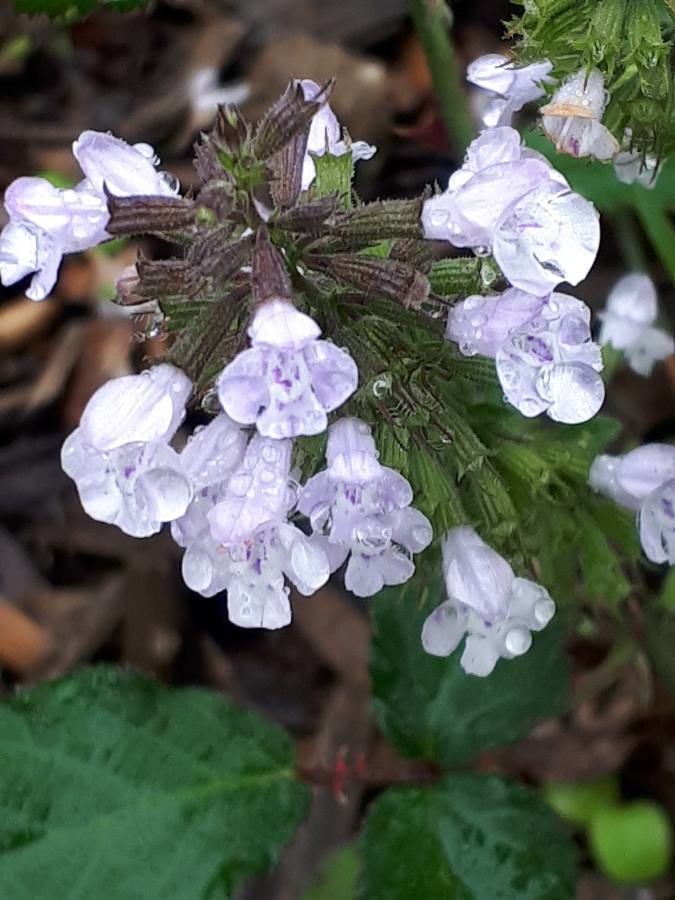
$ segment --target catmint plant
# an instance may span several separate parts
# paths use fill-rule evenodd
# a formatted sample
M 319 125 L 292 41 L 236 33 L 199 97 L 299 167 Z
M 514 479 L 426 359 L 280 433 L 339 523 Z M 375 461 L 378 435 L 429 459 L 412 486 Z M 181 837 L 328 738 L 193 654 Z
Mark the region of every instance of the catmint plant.
M 165 361 L 142 374 L 113 379 L 92 397 L 75 432 L 65 442 L 61 459 L 90 515 L 139 537 L 156 533 L 165 522 L 183 552 L 182 571 L 186 586 L 208 598 L 226 591 L 229 619 L 244 627 L 279 628 L 291 622 L 290 586 L 310 596 L 344 565 L 344 586 L 364 599 L 414 576 L 417 555 L 440 543 L 448 600 L 427 618 L 422 642 L 429 653 L 450 653 L 466 635 L 461 666 L 472 675 L 488 676 L 498 661 L 522 655 L 555 612 L 546 589 L 519 575 L 485 536 L 505 547 L 520 526 L 499 439 L 475 418 L 483 392 L 496 388 L 505 414 L 525 420 L 544 414 L 555 422 L 574 426 L 594 418 L 604 402 L 601 352 L 591 335 L 590 312 L 582 300 L 558 290 L 563 281 L 576 285 L 587 275 L 599 248 L 599 214 L 543 156 L 527 148 L 510 122 L 521 107 L 556 89 L 543 109 L 544 125 L 562 150 L 605 159 L 610 141 L 600 123 L 608 98 L 600 73 L 580 71 L 557 86 L 547 58 L 522 68 L 494 54 L 472 64 L 467 77 L 493 95 L 480 132 L 445 190 L 409 200 L 355 203 L 350 193 L 353 164 L 371 158 L 376 148 L 349 139 L 328 103 L 332 86 L 296 80 L 254 128 L 233 105 L 220 107 L 215 125 L 194 147 L 198 186 L 185 197 L 146 144 L 129 145 L 111 135 L 85 131 L 72 146 L 85 178 L 72 190 L 56 189 L 40 178 L 20 178 L 9 187 L 4 201 L 11 220 L 0 235 L 0 273 L 7 284 L 35 272 L 28 295 L 40 300 L 52 289 L 62 255 L 91 247 L 112 236 L 147 233 L 168 239 L 181 248 L 176 258 L 138 261 L 118 282 L 118 300 L 129 314 L 172 337 Z M 610 296 L 599 336 L 650 365 L 666 353 L 648 284 L 632 276 Z M 670 559 L 666 480 L 639 496 L 642 539 L 650 559 Z M 595 462 L 590 482 L 635 509 L 636 494 L 613 487 Z M 212 418 L 186 437 L 178 434 L 188 410 L 198 408 Z M 456 256 L 453 248 L 470 248 L 474 256 Z M 640 310 L 624 298 L 642 297 Z

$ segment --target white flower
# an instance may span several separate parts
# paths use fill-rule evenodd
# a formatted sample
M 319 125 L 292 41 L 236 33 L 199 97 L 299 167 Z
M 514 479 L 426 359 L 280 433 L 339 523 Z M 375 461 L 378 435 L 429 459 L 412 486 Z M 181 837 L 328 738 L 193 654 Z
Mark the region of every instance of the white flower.
M 472 528 L 458 527 L 448 532 L 443 544 L 443 567 L 448 597 L 425 621 L 422 634 L 422 643 L 427 653 L 439 656 L 451 655 L 466 634 L 464 650 L 459 662 L 466 673 L 484 677 L 491 673 L 499 658 L 512 659 L 528 651 L 532 641 L 531 631 L 541 631 L 555 614 L 555 605 L 545 589 L 532 581 L 516 577 L 507 561 L 483 542 Z
M 351 151 L 353 161 L 368 160 L 375 154 L 377 148 L 363 141 L 345 142 L 342 138 L 341 127 L 331 107 L 326 103 L 314 116 L 311 123 L 305 156 L 303 164 L 302 183 L 302 190 L 307 190 L 314 181 L 316 174 L 315 164 L 312 155 L 322 156 L 326 153 L 335 156 L 341 156 Z M 309 79 L 302 79 L 300 83 L 305 99 L 312 100 L 321 92 L 321 87 L 315 82 Z
M 345 576 L 345 587 L 359 597 L 373 596 L 385 586 L 405 583 L 415 571 L 411 556 L 427 547 L 433 536 L 431 525 L 423 514 L 410 506 L 414 497 L 410 485 L 401 474 L 380 464 L 370 428 L 358 418 L 343 418 L 330 427 L 326 454 L 328 469 L 313 476 L 301 490 L 298 500 L 298 510 L 309 518 L 314 533 L 313 542 L 324 550 L 333 572 L 349 558 Z
M 532 417 L 545 412 L 553 420 L 569 424 L 585 422 L 598 412 L 604 400 L 605 388 L 599 373 L 603 366 L 600 348 L 591 340 L 590 325 L 590 310 L 582 301 L 558 292 L 552 294 L 537 315 L 512 331 L 500 345 L 496 354 L 497 374 L 507 400 L 525 416 Z
M 513 114 L 521 109 L 527 103 L 542 97 L 545 92 L 540 84 L 549 82 L 552 65 L 547 59 L 517 69 L 508 58 L 501 54 L 487 54 L 476 59 L 467 67 L 467 81 L 491 93 L 493 97 L 483 111 L 482 122 L 487 128 L 511 124 Z
M 600 122 L 608 100 L 602 73 L 596 69 L 589 71 L 581 69 L 565 80 L 552 96 L 550 103 L 541 109 L 543 127 L 549 137 L 555 144 L 557 150 L 576 157 L 591 157 L 602 161 L 611 160 L 620 150 L 619 144 L 610 131 Z
M 571 191 L 565 179 L 540 155 L 523 147 L 518 132 L 505 126 L 486 130 L 469 146 L 463 167 L 452 175 L 446 191 L 425 201 L 421 217 L 424 235 L 428 239 L 446 240 L 458 247 L 473 247 L 478 254 L 492 251 L 503 273 L 513 286 L 536 296 L 545 296 L 564 280 L 576 285 L 586 276 L 596 257 L 600 238 L 598 214 L 592 204 Z
M 169 365 L 161 365 L 140 375 L 124 376 L 107 382 L 90 399 L 83 413 L 80 425 L 64 442 L 61 457 L 63 469 L 76 483 L 84 510 L 94 519 L 116 525 L 127 534 L 139 537 L 147 536 L 160 530 L 162 523 L 172 521 L 184 515 L 192 497 L 192 486 L 178 455 L 168 444 L 184 417 L 185 404 L 192 385 L 183 373 Z
M 277 439 L 316 434 L 324 431 L 327 425 L 327 413 L 337 408 L 356 390 L 358 379 L 356 364 L 348 353 L 328 341 L 318 339 L 321 332 L 315 321 L 284 300 L 272 300 L 262 305 L 257 311 L 249 328 L 252 348 L 243 351 L 223 370 L 218 380 L 218 393 L 222 407 L 234 420 L 243 424 L 255 424 L 261 435 Z
M 600 456 L 595 459 L 589 473 L 589 482 L 592 487 L 608 496 L 616 502 L 638 512 L 638 525 L 641 543 L 647 557 L 653 562 L 675 564 L 675 447 L 662 444 L 647 444 L 620 457 Z
M 615 285 L 607 298 L 606 309 L 598 315 L 602 323 L 599 340 L 602 345 L 609 344 L 624 352 L 628 365 L 638 374 L 648 376 L 657 362 L 675 353 L 675 341 L 663 330 L 653 326 L 658 314 L 658 304 L 655 286 L 647 275 L 632 273 L 621 278 Z
M 132 147 L 111 135 L 85 130 L 73 144 L 73 151 L 86 177 L 73 189 L 58 189 L 45 179 L 36 177 L 22 177 L 13 181 L 6 190 L 4 203 L 11 220 L 0 235 L 0 279 L 4 285 L 13 284 L 32 272 L 36 273 L 26 294 L 32 299 L 41 300 L 47 296 L 55 284 L 60 263 L 64 254 L 82 251 L 99 244 L 109 238 L 106 228 L 109 218 L 105 189 L 116 195 L 174 195 L 177 189 L 168 176 L 155 170 L 156 159 L 152 147 L 144 143 Z
M 237 466 L 236 462 L 242 448 L 228 417 L 221 417 L 218 426 L 213 423 L 197 436 L 199 443 L 193 460 L 186 460 L 188 470 L 203 472 L 202 481 L 217 478 L 214 483 L 198 487 L 195 500 L 184 517 L 172 529 L 175 540 L 186 548 L 182 566 L 184 580 L 189 587 L 205 596 L 211 596 L 223 590 L 228 591 L 228 613 L 232 622 L 244 627 L 280 628 L 291 621 L 291 613 L 285 576 L 305 595 L 313 594 L 328 579 L 330 572 L 328 561 L 321 548 L 314 546 L 297 527 L 286 521 L 296 497 L 289 481 L 291 442 L 274 440 L 254 434 Z M 209 461 L 217 460 L 218 473 L 210 473 Z M 213 441 L 221 445 L 220 451 L 212 452 Z

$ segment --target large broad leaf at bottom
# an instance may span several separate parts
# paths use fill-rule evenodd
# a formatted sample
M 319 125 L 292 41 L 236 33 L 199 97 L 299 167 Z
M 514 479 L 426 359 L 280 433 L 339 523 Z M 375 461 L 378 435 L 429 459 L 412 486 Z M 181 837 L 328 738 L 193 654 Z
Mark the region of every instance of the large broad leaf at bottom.
M 576 856 L 573 842 L 553 813 L 534 792 L 496 777 L 466 774 L 450 776 L 431 788 L 396 788 L 386 791 L 370 808 L 361 841 L 363 864 L 361 900 L 490 900 L 573 900 L 576 880 Z
M 422 625 L 427 615 L 445 599 L 441 578 L 426 583 L 422 573 L 402 587 L 383 590 L 371 604 L 375 634 L 372 647 L 371 670 L 376 711 L 383 731 L 404 754 L 433 760 L 444 766 L 453 766 L 471 760 L 486 748 L 511 742 L 527 732 L 536 721 L 559 714 L 568 703 L 569 671 L 561 647 L 561 634 L 554 621 L 545 631 L 533 635 L 533 645 L 526 655 L 514 660 L 500 660 L 492 674 L 485 678 L 468 675 L 458 665 L 464 643 L 448 658 L 426 655 L 421 644 Z
M 219 695 L 192 689 L 169 689 L 136 674 L 105 667 L 87 670 L 19 695 L 0 706 L 0 897 L 15 900 L 89 900 L 98 896 L 107 900 L 229 900 L 233 886 L 248 874 L 272 865 L 281 845 L 289 840 L 305 809 L 307 791 L 294 779 L 292 743 L 280 729 L 234 706 Z

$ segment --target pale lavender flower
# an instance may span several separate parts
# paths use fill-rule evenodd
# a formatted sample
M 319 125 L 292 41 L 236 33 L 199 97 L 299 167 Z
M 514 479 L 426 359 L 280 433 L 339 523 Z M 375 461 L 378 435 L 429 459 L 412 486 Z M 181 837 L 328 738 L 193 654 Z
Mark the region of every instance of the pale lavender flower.
M 116 525 L 127 534 L 139 537 L 147 536 L 160 530 L 162 523 L 172 521 L 185 514 L 192 496 L 192 486 L 178 455 L 168 444 L 184 417 L 185 405 L 192 385 L 183 373 L 169 365 L 161 365 L 140 375 L 124 376 L 107 382 L 90 399 L 83 413 L 79 427 L 66 439 L 61 453 L 62 468 L 75 481 L 84 510 L 96 520 Z
M 422 643 L 427 653 L 439 656 L 448 656 L 455 650 L 465 635 L 466 639 L 460 663 L 466 673 L 484 677 L 492 672 L 499 658 L 512 659 L 525 653 L 532 644 L 531 631 L 541 631 L 551 620 L 555 612 L 555 605 L 547 591 L 535 582 L 516 577 L 507 561 L 483 542 L 472 528 L 458 527 L 448 532 L 443 543 L 443 567 L 448 599 L 429 615 L 423 626 Z
M 305 595 L 313 594 L 328 579 L 330 572 L 328 561 L 321 548 L 314 546 L 298 528 L 287 522 L 287 515 L 295 501 L 295 493 L 289 477 L 292 441 L 268 439 L 256 434 L 250 440 L 241 463 L 215 496 L 206 499 L 211 506 L 206 515 L 213 543 L 201 537 L 186 553 L 183 564 L 183 573 L 187 584 L 193 589 L 208 596 L 226 587 L 228 594 L 228 614 L 233 623 L 246 627 L 278 628 L 290 623 L 291 613 L 284 575 Z
M 85 130 L 73 144 L 73 153 L 85 175 L 87 186 L 101 194 L 106 189 L 115 196 L 175 196 L 178 192 L 178 184 L 174 177 L 156 169 L 159 161 L 152 146 L 143 142 L 131 145 L 109 133 Z
M 648 376 L 657 362 L 675 353 L 675 343 L 672 337 L 660 328 L 653 326 L 658 314 L 658 304 L 655 286 L 647 275 L 632 273 L 621 278 L 615 285 L 607 298 L 606 309 L 598 315 L 602 323 L 599 340 L 602 345 L 609 344 L 624 352 L 628 365 L 638 374 Z
M 177 544 L 185 549 L 182 566 L 184 579 L 188 587 L 206 596 L 211 596 L 225 589 L 229 578 L 229 562 L 221 547 L 214 539 L 209 528 L 208 513 L 224 498 L 228 480 L 243 460 L 247 437 L 239 425 L 224 414 L 219 414 L 206 426 L 195 430 L 180 454 L 181 463 L 192 484 L 193 498 L 184 516 L 171 523 L 172 535 Z
M 410 506 L 414 497 L 409 482 L 399 473 L 380 464 L 370 428 L 358 418 L 344 418 L 330 427 L 327 448 L 327 469 L 312 477 L 301 490 L 298 500 L 298 510 L 308 517 L 314 533 L 314 542 L 324 549 L 333 572 L 349 558 L 345 578 L 345 587 L 360 597 L 372 596 L 385 586 L 404 583 L 411 577 L 415 568 L 411 556 L 427 547 L 433 537 L 431 525 L 423 514 Z
M 620 150 L 619 144 L 610 131 L 600 122 L 609 98 L 602 74 L 597 68 L 588 72 L 582 68 L 574 74 L 568 77 L 554 93 L 549 103 L 541 109 L 543 128 L 558 150 L 576 157 L 589 157 L 604 161 L 611 160 Z
M 661 444 L 647 444 L 620 457 L 600 456 L 594 460 L 589 473 L 589 484 L 619 504 L 637 511 L 638 527 L 642 546 L 647 557 L 654 562 L 675 565 L 675 446 Z
M 74 189 L 58 189 L 45 179 L 37 177 L 21 177 L 12 182 L 6 190 L 4 204 L 11 220 L 0 235 L 0 279 L 5 286 L 14 283 L 32 272 L 36 273 L 26 294 L 33 300 L 45 299 L 54 286 L 63 255 L 84 250 L 96 246 L 110 237 L 106 230 L 109 216 L 104 188 L 116 195 L 175 195 L 177 187 L 169 183 L 169 176 L 155 170 L 154 149 L 142 143 L 132 148 L 123 141 L 108 134 L 86 131 L 73 143 L 73 151 L 86 176 Z
M 426 238 L 448 241 L 457 247 L 471 247 L 480 254 L 492 251 L 503 273 L 513 286 L 538 296 L 546 295 L 564 280 L 576 284 L 584 278 L 594 261 L 599 245 L 599 217 L 592 204 L 571 191 L 565 179 L 540 155 L 523 147 L 518 131 L 504 126 L 486 130 L 470 145 L 462 168 L 451 176 L 447 191 L 424 201 L 421 224 Z
M 255 424 L 261 435 L 277 439 L 316 434 L 324 431 L 327 425 L 327 413 L 337 408 L 356 390 L 359 371 L 350 355 L 330 342 L 318 339 L 321 332 L 315 321 L 283 300 L 272 300 L 258 308 L 248 332 L 253 346 L 243 351 L 223 370 L 218 380 L 218 393 L 222 407 L 234 420 L 243 424 Z
M 549 82 L 552 65 L 547 59 L 517 69 L 507 57 L 501 54 L 486 54 L 473 61 L 467 68 L 467 81 L 491 93 L 493 97 L 483 111 L 482 120 L 484 126 L 489 127 L 511 125 L 513 114 L 521 109 L 527 103 L 542 97 L 545 92 L 540 84 Z
M 592 341 L 590 331 L 590 311 L 586 305 L 577 299 L 561 293 L 553 293 L 539 314 L 512 332 L 499 347 L 496 354 L 496 366 L 498 378 L 505 393 L 505 399 L 529 418 L 545 412 L 551 419 L 568 424 L 578 424 L 592 418 L 599 410 L 604 400 L 605 388 L 599 373 L 603 366 L 600 348 Z
M 342 129 L 330 105 L 326 103 L 314 116 L 311 123 L 305 156 L 303 162 L 302 189 L 307 190 L 313 182 L 316 176 L 316 168 L 313 156 L 322 156 L 327 153 L 333 156 L 341 156 L 351 151 L 353 161 L 368 160 L 375 154 L 377 148 L 363 141 L 347 142 L 342 138 Z M 302 79 L 300 83 L 305 99 L 311 100 L 321 93 L 321 87 L 315 82 L 309 79 Z
M 470 356 L 477 354 L 494 358 L 500 345 L 504 342 L 510 333 L 538 314 L 546 303 L 546 297 L 538 297 L 515 288 L 510 288 L 501 294 L 490 296 L 473 295 L 453 306 L 449 311 L 445 337 L 457 343 L 463 355 Z

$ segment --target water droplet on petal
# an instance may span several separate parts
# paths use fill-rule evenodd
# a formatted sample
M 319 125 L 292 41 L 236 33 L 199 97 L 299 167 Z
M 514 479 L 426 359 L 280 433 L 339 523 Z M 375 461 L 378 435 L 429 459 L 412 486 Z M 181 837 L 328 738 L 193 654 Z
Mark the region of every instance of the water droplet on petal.
M 525 653 L 530 647 L 532 642 L 532 638 L 529 630 L 523 627 L 515 627 L 508 632 L 505 638 L 505 646 L 508 652 L 515 656 L 519 656 Z

